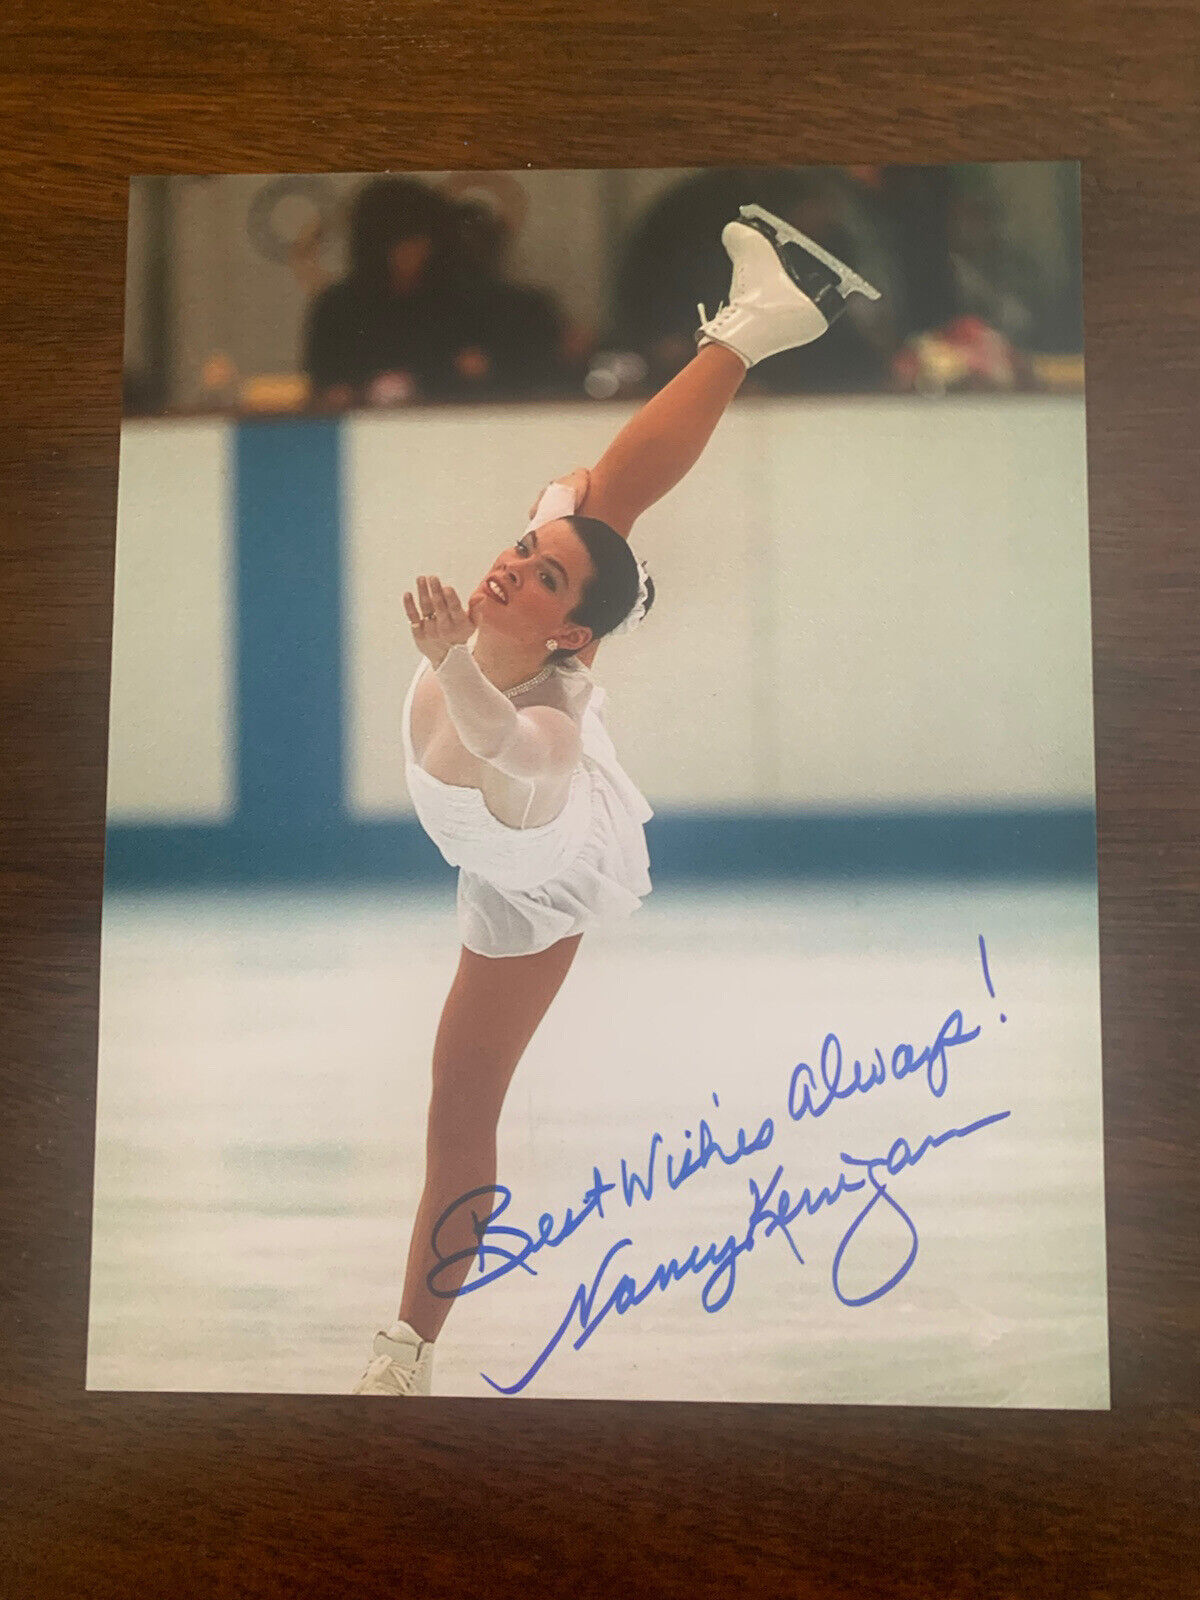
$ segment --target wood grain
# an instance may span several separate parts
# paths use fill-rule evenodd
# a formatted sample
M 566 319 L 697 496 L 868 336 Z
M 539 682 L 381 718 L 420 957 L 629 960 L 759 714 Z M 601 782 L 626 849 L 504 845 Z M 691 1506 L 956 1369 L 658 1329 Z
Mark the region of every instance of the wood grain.
M 1197 464 L 1200 184 L 1196 9 L 1178 4 L 728 4 L 376 3 L 360 0 L 126 5 L 10 0 L 0 21 L 0 255 L 0 432 L 3 656 L 0 662 L 0 938 L 4 1460 L 0 1472 L 0 1593 L 7 1595 L 677 1595 L 1181 1597 L 1200 1593 L 1196 1562 L 1197 1124 L 1198 645 Z M 127 174 L 133 173 L 1041 158 L 1083 159 L 1113 1401 L 1112 1415 L 442 1400 L 436 1407 L 364 1407 L 353 1400 L 86 1394 L 83 1389 L 94 1123 L 97 974 Z

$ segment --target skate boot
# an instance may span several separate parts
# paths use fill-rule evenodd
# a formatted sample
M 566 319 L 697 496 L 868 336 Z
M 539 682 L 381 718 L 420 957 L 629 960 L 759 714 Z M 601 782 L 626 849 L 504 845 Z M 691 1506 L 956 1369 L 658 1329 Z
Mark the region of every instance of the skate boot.
M 880 298 L 879 291 L 795 228 L 755 204 L 740 207 L 740 218 L 727 224 L 722 233 L 723 244 L 734 267 L 728 303 L 710 320 L 703 305 L 698 306 L 701 322 L 697 335 L 699 345 L 714 341 L 736 352 L 749 367 L 769 356 L 816 340 L 845 311 L 848 295 L 856 291 L 875 301 Z
M 373 1355 L 362 1377 L 352 1392 L 357 1395 L 404 1396 L 429 1395 L 431 1391 L 431 1376 L 434 1347 L 432 1342 L 422 1340 L 407 1322 L 397 1321 L 389 1330 L 377 1332 L 373 1342 Z

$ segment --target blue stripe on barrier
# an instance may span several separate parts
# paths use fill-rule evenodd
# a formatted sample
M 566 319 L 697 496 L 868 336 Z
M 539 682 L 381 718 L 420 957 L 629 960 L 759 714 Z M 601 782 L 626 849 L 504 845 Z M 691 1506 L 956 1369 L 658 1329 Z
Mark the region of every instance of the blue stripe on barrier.
M 881 879 L 930 878 L 1092 879 L 1096 869 L 1095 812 L 1089 808 L 852 813 L 672 813 L 656 815 L 647 826 L 653 882 L 846 878 Z M 453 878 L 453 873 L 413 819 L 353 820 L 303 820 L 292 807 L 271 823 L 243 817 L 223 825 L 112 825 L 107 836 L 106 883 L 108 889 L 374 883 L 415 886 Z
M 219 824 L 114 824 L 106 836 L 106 888 L 113 889 L 371 883 L 415 886 L 452 879 L 453 873 L 413 818 L 366 821 L 345 814 L 344 795 L 340 427 L 336 422 L 245 423 L 236 428 L 236 471 L 237 809 L 231 821 Z M 854 812 L 672 812 L 656 814 L 647 828 L 654 882 L 840 878 L 1095 878 L 1095 812 L 1089 807 Z
M 341 818 L 343 805 L 340 431 L 337 422 L 243 423 L 236 428 L 235 470 L 236 552 L 237 811 L 239 828 L 281 822 L 311 826 Z
M 1047 808 L 1041 809 L 719 814 L 676 814 L 654 819 L 646 826 L 653 869 L 667 878 L 723 876 L 764 880 L 776 877 L 933 877 L 1094 875 L 1096 868 L 1095 812 L 1090 808 Z

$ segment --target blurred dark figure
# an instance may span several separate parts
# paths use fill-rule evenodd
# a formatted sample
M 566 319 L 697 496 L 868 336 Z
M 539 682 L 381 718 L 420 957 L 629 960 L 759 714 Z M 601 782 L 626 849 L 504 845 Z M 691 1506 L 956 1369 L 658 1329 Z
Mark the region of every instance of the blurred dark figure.
M 1066 286 L 1050 285 L 1043 260 L 1014 241 L 1003 202 L 977 168 L 893 166 L 875 169 L 878 195 L 892 227 L 909 291 L 906 335 L 939 328 L 960 317 L 976 317 L 1020 348 L 1080 350 L 1082 343 L 1078 312 L 1078 272 L 1073 272 Z M 1068 187 L 1059 206 L 1058 228 L 1074 238 L 1078 224 L 1072 222 L 1073 196 Z
M 349 233 L 350 268 L 345 278 L 321 291 L 310 307 L 304 335 L 304 363 L 317 403 L 350 404 L 366 399 L 443 398 L 453 394 L 460 384 L 454 361 L 467 340 L 464 309 L 453 287 L 455 240 L 453 209 L 444 197 L 414 179 L 392 177 L 370 181 L 358 192 L 352 209 Z
M 935 392 L 958 389 L 1030 389 L 1038 384 L 1028 353 L 1043 346 L 1050 334 L 1051 298 L 1040 264 L 1018 247 L 1010 236 L 1003 204 L 978 170 L 970 167 L 878 167 L 867 175 L 889 220 L 907 288 L 902 346 L 892 368 L 897 387 Z
M 524 190 L 504 174 L 459 174 L 447 184 L 447 192 L 457 199 L 457 229 L 461 247 L 462 283 L 475 340 L 472 359 L 478 392 L 509 398 L 558 393 L 578 388 L 590 339 L 586 331 L 571 326 L 550 291 L 509 279 L 509 254 L 524 217 L 527 200 Z
M 1048 298 L 1036 263 L 1016 247 L 1006 232 L 1005 219 L 997 202 L 983 194 L 964 192 L 954 197 L 949 214 L 948 245 L 960 315 L 976 315 L 1019 348 L 1029 349 L 1038 343 L 1040 309 Z
M 954 192 L 953 168 L 944 166 L 887 165 L 863 171 L 863 179 L 873 189 L 882 215 L 886 218 L 904 288 L 902 312 L 897 321 L 901 338 L 944 325 L 958 313 L 958 302 L 949 244 L 950 216 Z
M 357 194 L 350 219 L 350 268 L 346 278 L 320 291 L 310 307 L 304 335 L 304 363 L 316 405 L 401 404 L 411 400 L 456 400 L 523 396 L 554 389 L 562 373 L 563 321 L 550 295 L 506 282 L 504 270 L 509 234 L 502 219 L 480 204 L 461 204 L 450 195 L 407 177 L 389 177 L 368 182 Z
M 783 393 L 857 391 L 886 387 L 895 341 L 892 301 L 895 277 L 886 235 L 874 223 L 855 180 L 835 170 L 740 169 L 707 171 L 684 180 L 653 203 L 633 227 L 616 278 L 614 344 L 637 351 L 648 362 L 651 385 L 657 387 L 674 375 L 694 354 L 698 302 L 712 315 L 729 291 L 729 260 L 719 240 L 723 226 L 738 215 L 740 204 L 757 203 L 794 225 L 878 286 L 885 299 L 873 304 L 854 296 L 846 313 L 815 343 L 769 358 L 751 376 L 755 386 Z

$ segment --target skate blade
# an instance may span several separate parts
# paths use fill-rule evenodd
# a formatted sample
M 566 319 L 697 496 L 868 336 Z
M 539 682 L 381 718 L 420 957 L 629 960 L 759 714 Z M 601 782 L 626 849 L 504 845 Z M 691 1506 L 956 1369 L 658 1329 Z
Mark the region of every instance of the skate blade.
M 881 299 L 881 292 L 805 234 L 758 205 L 750 204 L 739 207 L 742 217 L 753 217 L 768 225 L 782 242 L 791 242 L 801 247 L 820 261 L 838 276 L 841 295 L 856 291 L 873 300 Z

